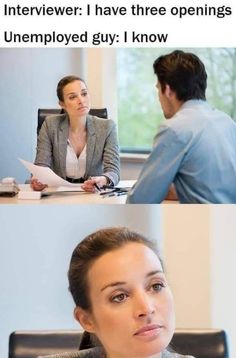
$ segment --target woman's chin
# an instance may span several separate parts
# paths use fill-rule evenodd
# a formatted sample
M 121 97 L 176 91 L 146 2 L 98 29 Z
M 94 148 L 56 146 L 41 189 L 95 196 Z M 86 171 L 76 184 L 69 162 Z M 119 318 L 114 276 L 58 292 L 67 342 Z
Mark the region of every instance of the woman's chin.
M 77 113 L 82 116 L 83 115 L 87 115 L 89 112 L 89 108 L 88 107 L 84 107 L 84 108 L 79 109 L 78 108 Z

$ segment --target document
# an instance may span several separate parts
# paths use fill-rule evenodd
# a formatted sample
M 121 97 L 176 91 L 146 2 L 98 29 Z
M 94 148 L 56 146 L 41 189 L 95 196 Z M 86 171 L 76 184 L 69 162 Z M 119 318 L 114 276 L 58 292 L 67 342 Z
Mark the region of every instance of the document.
M 136 180 L 122 180 L 118 183 L 117 187 L 124 189 L 123 188 L 129 189 L 133 187 L 133 186 L 136 182 Z
M 63 192 L 80 192 L 80 191 L 84 192 L 85 191 L 81 188 L 81 184 L 73 184 L 73 186 L 69 185 L 70 186 L 61 186 L 56 189 L 57 194 L 58 193 L 61 192 L 65 193 Z
M 36 165 L 32 163 L 19 158 L 20 161 L 33 176 L 38 179 L 41 183 L 46 184 L 50 187 L 67 187 L 73 188 L 73 190 L 76 189 L 76 191 L 83 191 L 80 184 L 77 184 L 71 183 L 63 179 L 54 173 L 50 168 Z M 65 189 L 63 190 L 59 190 L 61 191 L 65 191 Z

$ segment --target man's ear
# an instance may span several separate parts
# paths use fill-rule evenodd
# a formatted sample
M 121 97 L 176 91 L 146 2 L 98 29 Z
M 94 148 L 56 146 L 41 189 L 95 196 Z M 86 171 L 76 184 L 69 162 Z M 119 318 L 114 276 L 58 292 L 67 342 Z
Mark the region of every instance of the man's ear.
M 95 328 L 94 321 L 92 317 L 92 314 L 86 310 L 85 310 L 80 307 L 76 307 L 74 310 L 74 316 L 75 318 L 87 332 L 94 333 L 95 333 Z
M 170 98 L 176 97 L 175 93 L 167 83 L 165 86 L 165 90 L 164 92 L 167 98 L 172 99 Z

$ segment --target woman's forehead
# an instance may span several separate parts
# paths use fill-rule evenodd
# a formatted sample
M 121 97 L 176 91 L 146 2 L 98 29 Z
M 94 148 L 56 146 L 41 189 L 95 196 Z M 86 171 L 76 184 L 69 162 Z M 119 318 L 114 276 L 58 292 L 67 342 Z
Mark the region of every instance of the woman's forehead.
M 75 90 L 79 90 L 86 89 L 87 88 L 84 82 L 83 82 L 79 80 L 74 80 L 76 81 L 71 82 L 66 85 L 65 85 L 63 89 L 65 93 L 68 92 L 70 92 L 72 90 L 77 91 Z
M 102 282 L 105 280 L 122 279 L 128 279 L 132 280 L 132 278 L 143 279 L 151 272 L 157 271 L 158 272 L 162 272 L 162 266 L 160 261 L 155 252 L 148 247 L 142 244 L 136 243 L 129 243 L 119 248 L 106 253 L 93 262 L 90 268 L 88 273 L 88 277 L 90 284 L 96 281 L 97 283 Z

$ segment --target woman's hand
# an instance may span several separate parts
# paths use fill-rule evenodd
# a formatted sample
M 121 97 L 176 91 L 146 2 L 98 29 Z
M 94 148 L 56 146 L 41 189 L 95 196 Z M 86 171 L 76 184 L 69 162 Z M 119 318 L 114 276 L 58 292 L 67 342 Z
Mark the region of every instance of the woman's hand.
M 94 192 L 98 191 L 98 188 L 99 188 L 104 187 L 102 186 L 107 185 L 107 178 L 104 176 L 94 176 L 96 177 L 92 177 L 87 180 L 81 185 L 82 189 L 88 192 Z M 97 188 L 96 189 L 96 186 L 99 187 Z
M 36 191 L 41 191 L 47 187 L 49 186 L 46 184 L 42 184 L 44 183 L 39 182 L 37 178 L 32 177 L 30 181 L 30 185 L 33 190 Z

